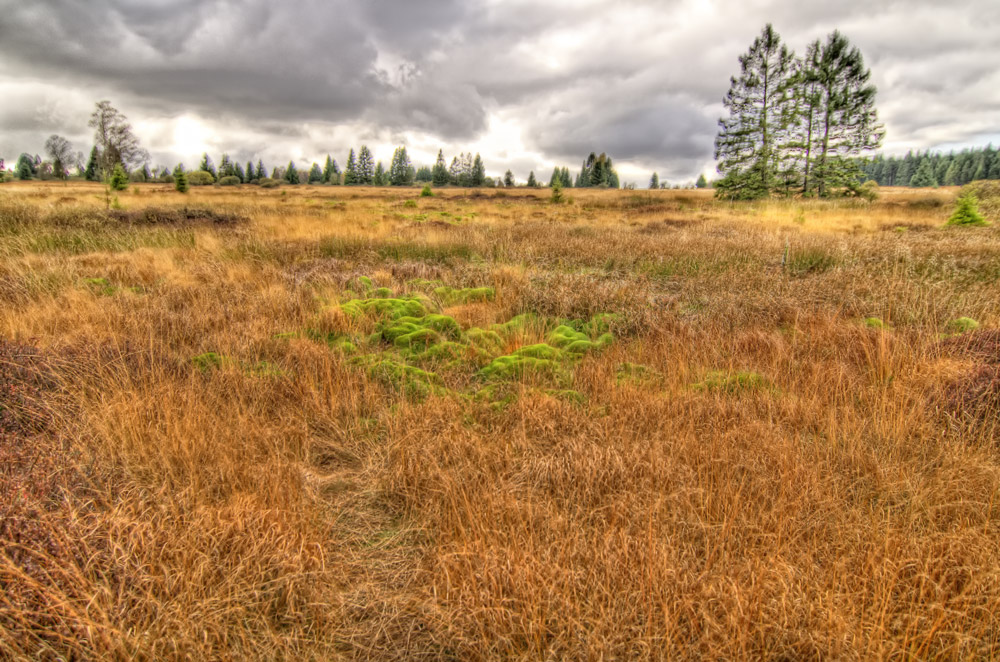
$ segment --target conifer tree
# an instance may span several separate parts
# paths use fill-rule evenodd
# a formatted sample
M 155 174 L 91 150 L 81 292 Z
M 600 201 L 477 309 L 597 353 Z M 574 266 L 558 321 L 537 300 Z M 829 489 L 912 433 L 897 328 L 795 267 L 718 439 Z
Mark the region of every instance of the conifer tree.
M 573 186 L 572 181 L 570 173 L 569 168 L 564 166 L 561 171 L 561 180 L 560 182 L 563 188 L 569 188 Z
M 221 158 L 218 170 L 218 178 L 220 178 L 234 175 L 232 164 L 228 155 L 229 154 L 224 153 Z
M 658 174 L 655 171 L 650 178 L 649 187 L 651 189 L 659 189 L 659 184 L 660 186 Z
M 357 183 L 361 185 L 373 185 L 375 170 L 373 156 L 369 149 L 366 145 L 362 145 L 358 153 L 357 166 Z
M 334 159 L 329 155 L 327 155 L 322 175 L 322 182 L 328 184 L 339 184 L 339 169 Z
M 538 188 L 538 182 L 532 169 L 529 173 L 527 183 L 528 188 Z
M 268 172 L 263 164 L 262 159 L 259 159 L 257 165 L 255 174 L 255 178 L 259 180 L 268 179 Z
M 323 174 L 318 164 L 313 163 L 309 171 L 308 178 L 308 184 L 314 184 L 321 183 L 323 180 Z
M 189 185 L 186 174 L 181 166 L 179 166 L 179 170 L 175 170 L 174 177 L 174 184 L 175 190 L 181 193 L 187 193 L 189 189 Z
M 255 169 L 252 161 L 248 160 L 245 167 L 244 174 L 244 183 L 248 183 L 256 178 L 255 175 Z
M 284 173 L 284 179 L 290 184 L 295 185 L 299 185 L 299 176 L 294 161 L 290 161 Z
M 703 189 L 708 187 L 708 183 L 704 175 L 705 174 L 700 174 L 696 182 L 695 186 L 699 189 Z
M 450 178 L 443 154 L 443 151 L 439 149 L 439 153 L 432 170 L 432 182 L 435 187 L 445 186 L 450 182 Z
M 486 177 L 484 164 L 478 152 L 472 165 L 471 178 L 471 187 L 480 187 L 484 185 Z
M 823 197 L 839 189 L 856 190 L 860 180 L 860 170 L 855 157 L 865 151 L 877 149 L 881 144 L 884 130 L 877 120 L 877 112 L 874 105 L 877 88 L 869 82 L 871 75 L 858 48 L 852 47 L 846 37 L 835 30 L 824 44 L 815 43 L 809 50 L 816 55 L 805 63 L 805 79 L 815 83 L 818 96 L 818 132 L 816 137 L 814 177 L 818 194 Z
M 353 147 L 350 152 L 344 173 L 344 185 L 354 185 L 358 184 L 357 161 Z
M 117 191 L 123 191 L 128 189 L 129 182 L 128 175 L 125 170 L 120 164 L 116 164 L 112 173 L 109 183 L 111 189 Z
M 558 181 L 561 183 L 562 177 L 561 170 L 557 165 L 553 171 L 549 181 L 548 186 L 551 187 Z
M 396 186 L 408 186 L 413 184 L 414 180 L 414 173 L 411 162 L 406 150 L 405 146 L 400 146 L 394 151 L 388 175 L 391 185 Z
M 794 115 L 792 111 L 792 99 L 794 54 L 783 45 L 771 24 L 767 24 L 760 35 L 754 41 L 747 53 L 739 58 L 741 70 L 739 77 L 731 77 L 731 87 L 723 102 L 730 116 L 719 120 L 720 130 L 715 143 L 715 155 L 719 162 L 718 168 L 723 177 L 716 185 L 720 195 L 733 199 L 753 199 L 767 196 L 776 185 L 779 160 L 778 145 L 788 132 L 788 123 Z
M 213 179 L 217 179 L 217 173 L 215 167 L 211 158 L 206 152 L 203 156 L 203 158 L 199 167 L 199 170 L 203 171 L 208 172 L 213 175 Z
M 376 165 L 373 180 L 373 184 L 380 187 L 389 185 L 389 177 L 381 161 L 378 161 Z
M 98 151 L 96 145 L 93 148 L 86 166 L 84 177 L 86 181 L 100 181 L 100 176 L 99 171 L 100 167 L 98 157 Z
M 930 159 L 924 158 L 921 162 L 909 183 L 909 187 L 934 187 L 938 185 L 934 175 L 932 164 Z
M 23 181 L 32 179 L 33 171 L 30 158 L 27 154 L 23 153 L 19 157 L 14 170 L 16 178 Z
M 503 187 L 515 187 L 515 182 L 514 177 L 511 170 L 507 169 L 505 173 L 503 179 Z

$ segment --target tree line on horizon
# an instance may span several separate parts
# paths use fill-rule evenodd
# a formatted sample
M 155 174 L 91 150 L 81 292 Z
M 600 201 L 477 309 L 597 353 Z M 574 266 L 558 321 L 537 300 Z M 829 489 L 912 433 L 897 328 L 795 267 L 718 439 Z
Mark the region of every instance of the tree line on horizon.
M 946 153 L 940 151 L 910 152 L 901 157 L 877 155 L 862 161 L 860 167 L 865 179 L 875 182 L 881 186 L 925 187 L 948 186 L 963 186 L 977 180 L 1000 180 L 1000 151 L 989 144 L 984 148 L 964 149 L 957 153 L 953 151 Z

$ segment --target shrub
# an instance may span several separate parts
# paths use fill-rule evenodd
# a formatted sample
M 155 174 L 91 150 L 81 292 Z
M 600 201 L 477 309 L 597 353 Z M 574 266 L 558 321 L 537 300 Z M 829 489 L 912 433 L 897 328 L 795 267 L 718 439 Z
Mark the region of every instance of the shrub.
M 280 182 L 278 180 L 267 178 L 259 180 L 259 187 L 267 189 L 277 188 L 280 186 Z
M 874 180 L 868 180 L 861 185 L 858 189 L 858 196 L 869 202 L 875 202 L 880 196 L 880 189 L 878 183 Z
M 958 198 L 954 212 L 947 222 L 947 226 L 985 226 L 989 224 L 984 217 L 978 212 L 978 199 L 971 191 L 967 191 Z
M 124 191 L 128 189 L 129 183 L 129 179 L 127 174 L 121 165 L 116 165 L 112 173 L 109 184 L 112 190 L 119 191 Z
M 552 193 L 549 201 L 553 204 L 561 204 L 564 200 L 561 183 L 558 180 L 553 183 L 552 188 Z
M 420 195 L 422 197 L 433 197 L 434 195 L 430 186 L 431 185 L 425 185 L 422 189 Z
M 981 180 L 973 182 L 962 189 L 962 193 L 970 193 L 975 196 L 978 201 L 978 207 L 980 212 L 985 216 L 987 221 L 1000 221 L 1000 181 L 994 180 Z
M 187 176 L 183 171 L 179 171 L 174 179 L 174 186 L 177 191 L 181 193 L 188 193 L 189 187 Z
M 215 178 L 208 172 L 200 170 L 186 174 L 190 186 L 205 186 L 214 184 Z
M 226 176 L 221 178 L 217 183 L 221 186 L 239 186 L 242 182 L 238 177 L 234 176 Z

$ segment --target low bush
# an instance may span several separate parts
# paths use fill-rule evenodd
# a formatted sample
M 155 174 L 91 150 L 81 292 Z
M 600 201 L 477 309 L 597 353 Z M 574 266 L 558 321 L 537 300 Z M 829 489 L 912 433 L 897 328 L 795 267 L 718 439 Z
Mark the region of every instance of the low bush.
M 237 186 L 241 185 L 241 181 L 238 177 L 234 176 L 226 176 L 221 178 L 217 183 L 221 186 Z
M 215 179 L 211 173 L 199 170 L 187 174 L 188 183 L 192 186 L 205 186 L 215 184 Z

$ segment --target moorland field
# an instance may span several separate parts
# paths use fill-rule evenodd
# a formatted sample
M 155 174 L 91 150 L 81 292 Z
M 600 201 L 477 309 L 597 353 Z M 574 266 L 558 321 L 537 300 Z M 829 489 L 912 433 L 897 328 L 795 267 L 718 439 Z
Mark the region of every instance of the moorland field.
M 416 189 L 199 187 L 184 196 L 165 185 L 141 185 L 118 195 L 118 209 L 107 210 L 101 185 L 35 182 L 0 186 L 0 659 L 421 659 L 430 660 L 821 659 L 983 659 L 1000 657 L 1000 227 L 945 228 L 958 189 L 884 190 L 879 200 L 721 202 L 708 191 L 575 191 L 566 204 L 551 204 L 549 190 L 444 190 L 423 198 Z

